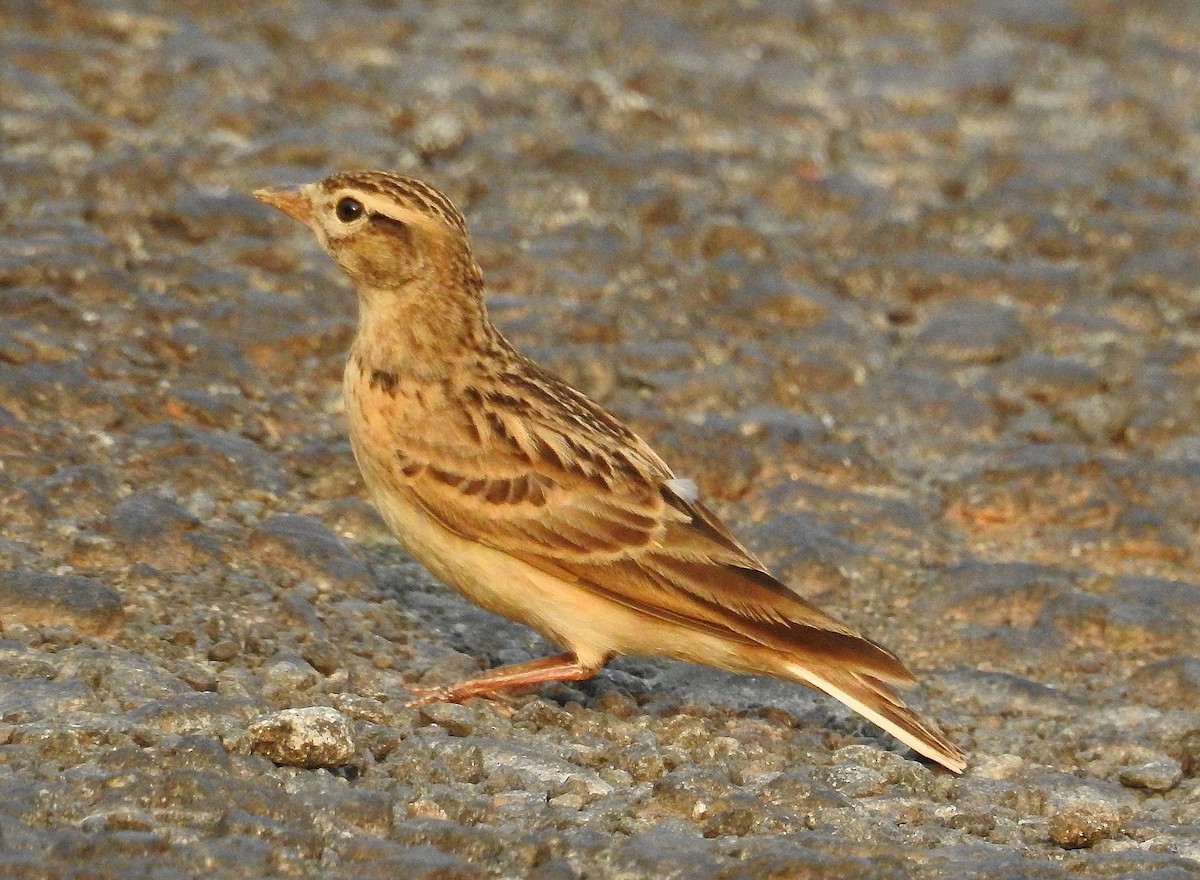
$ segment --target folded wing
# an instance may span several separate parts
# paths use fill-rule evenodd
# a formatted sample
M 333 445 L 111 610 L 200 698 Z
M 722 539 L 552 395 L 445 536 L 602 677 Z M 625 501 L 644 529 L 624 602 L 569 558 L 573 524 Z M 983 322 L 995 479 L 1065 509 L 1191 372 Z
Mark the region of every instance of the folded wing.
M 400 454 L 409 489 L 429 515 L 457 534 L 506 553 L 538 568 L 654 618 L 780 654 L 780 672 L 824 690 L 947 767 L 962 769 L 961 753 L 910 712 L 884 683 L 911 685 L 913 677 L 894 655 L 822 612 L 769 574 L 700 501 L 681 489 L 668 468 L 650 448 L 596 405 L 562 384 L 542 388 L 560 412 L 566 395 L 578 421 L 567 434 L 559 420 L 538 417 L 538 410 L 516 409 L 518 402 L 478 395 L 485 417 L 474 406 L 463 437 L 428 438 L 404 446 Z
M 854 663 L 882 680 L 908 685 L 913 678 L 893 655 L 830 617 L 771 576 L 698 499 L 685 497 L 667 466 L 648 446 L 596 405 L 562 384 L 542 389 L 557 412 L 574 412 L 578 418 L 568 434 L 559 419 L 541 418 L 528 402 L 476 393 L 461 432 L 396 440 L 407 487 L 430 516 L 458 535 L 487 545 L 649 615 L 776 650 L 825 657 L 829 662 Z

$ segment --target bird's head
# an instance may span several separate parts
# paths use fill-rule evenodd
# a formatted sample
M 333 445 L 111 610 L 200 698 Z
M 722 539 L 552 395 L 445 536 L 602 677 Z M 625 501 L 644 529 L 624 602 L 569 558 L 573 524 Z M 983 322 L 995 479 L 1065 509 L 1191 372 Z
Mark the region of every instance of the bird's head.
M 323 247 L 349 275 L 361 294 L 433 283 L 478 286 L 479 269 L 472 260 L 464 218 L 447 196 L 420 180 L 388 172 L 341 172 L 325 179 L 293 189 L 279 188 L 257 190 L 254 197 L 310 227 Z

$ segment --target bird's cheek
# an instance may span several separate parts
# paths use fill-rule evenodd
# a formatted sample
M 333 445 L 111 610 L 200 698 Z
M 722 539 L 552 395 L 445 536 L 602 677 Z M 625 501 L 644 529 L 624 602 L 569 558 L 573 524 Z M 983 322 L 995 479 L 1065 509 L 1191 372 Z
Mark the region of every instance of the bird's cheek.
M 370 287 L 379 288 L 394 287 L 412 275 L 411 267 L 407 259 L 397 254 L 372 249 L 368 250 L 346 249 L 341 254 L 335 255 L 349 275 L 359 283 Z
M 369 271 L 380 277 L 398 280 L 412 276 L 419 267 L 420 255 L 411 238 L 395 234 L 388 230 L 389 234 L 375 236 L 368 247 L 362 249 L 361 254 L 364 271 Z

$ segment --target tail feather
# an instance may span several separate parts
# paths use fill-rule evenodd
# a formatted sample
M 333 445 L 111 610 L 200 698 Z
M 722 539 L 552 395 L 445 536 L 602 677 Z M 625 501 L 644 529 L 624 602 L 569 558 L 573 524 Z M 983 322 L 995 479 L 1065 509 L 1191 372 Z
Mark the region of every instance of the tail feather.
M 919 753 L 956 773 L 961 773 L 966 767 L 966 754 L 932 724 L 923 720 L 881 681 L 868 674 L 845 669 L 822 668 L 810 667 L 792 662 L 783 667 L 790 676 L 818 689 L 841 702 Z

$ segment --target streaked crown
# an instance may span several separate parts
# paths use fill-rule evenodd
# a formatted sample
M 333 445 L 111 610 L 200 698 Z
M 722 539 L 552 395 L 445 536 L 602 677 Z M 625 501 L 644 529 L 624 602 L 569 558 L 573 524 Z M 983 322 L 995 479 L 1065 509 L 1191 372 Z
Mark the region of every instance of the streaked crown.
M 420 180 L 390 172 L 380 171 L 344 172 L 333 175 L 320 182 L 319 187 L 331 196 L 343 191 L 353 191 L 368 197 L 372 195 L 397 207 L 436 218 L 465 236 L 467 232 L 465 221 L 461 213 L 448 197 L 430 185 Z

